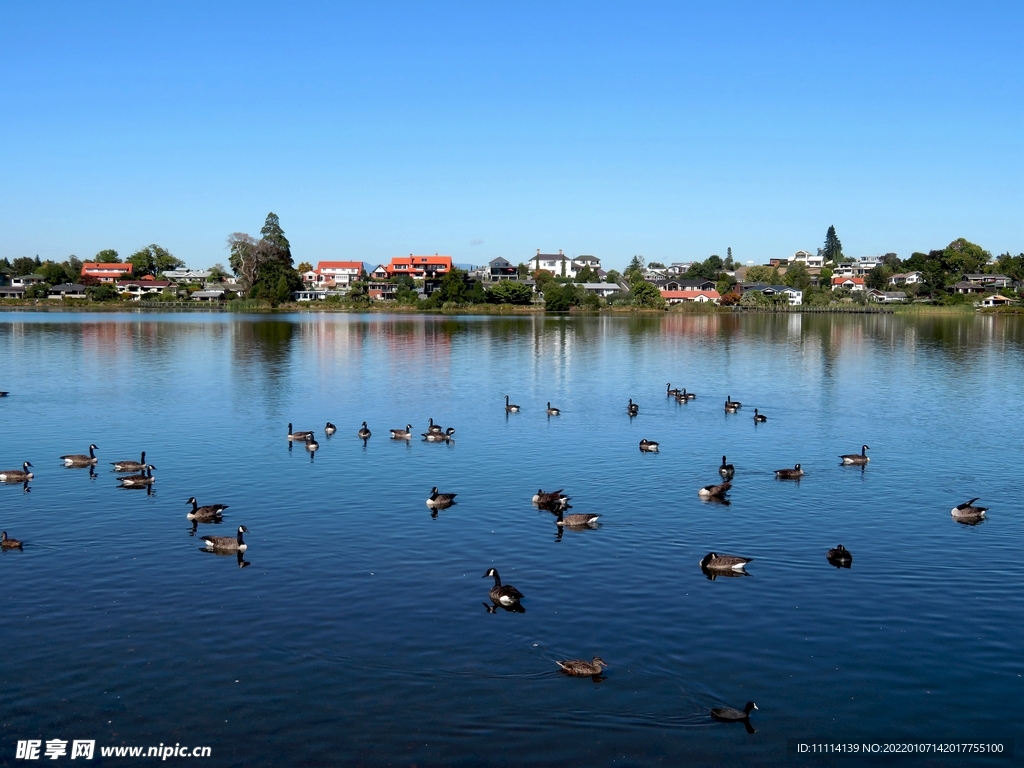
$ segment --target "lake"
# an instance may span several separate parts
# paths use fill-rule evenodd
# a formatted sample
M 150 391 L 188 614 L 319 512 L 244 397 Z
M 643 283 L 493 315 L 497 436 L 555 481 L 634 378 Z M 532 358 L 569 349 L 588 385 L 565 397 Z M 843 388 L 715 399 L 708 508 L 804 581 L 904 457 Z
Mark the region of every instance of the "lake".
M 962 315 L 700 315 L 557 317 L 31 313 L 0 313 L 2 468 L 35 465 L 31 484 L 0 484 L 0 526 L 25 547 L 0 553 L 4 595 L 0 763 L 13 764 L 18 740 L 85 739 L 99 745 L 205 745 L 212 765 L 817 765 L 836 761 L 787 756 L 787 742 L 1012 742 L 1024 714 L 1024 617 L 1020 459 L 1024 433 L 1024 318 Z M 530 501 L 537 489 L 565 489 L 575 513 L 599 513 L 597 528 L 563 531 Z M 110 464 L 143 452 L 156 468 L 151 490 L 120 488 Z M 751 557 L 746 577 L 708 579 L 697 564 L 708 551 Z M 505 611 L 488 600 L 490 567 L 522 592 L 524 612 Z M 229 535 L 246 525 L 244 560 L 201 551 L 202 535 Z M 736 468 L 728 505 L 703 502 L 696 490 L 716 482 L 723 453 Z M 188 497 L 229 505 L 222 525 L 193 525 L 186 517 Z M 598 656 L 609 664 L 599 681 L 562 675 L 555 661 Z M 977 526 L 954 522 L 950 508 L 975 496 L 990 512 Z M 709 709 L 757 702 L 749 724 L 715 722 Z M 97 470 L 63 467 L 60 455 L 85 452 L 97 444 Z M 456 505 L 432 515 L 424 502 L 433 486 L 458 496 Z M 457 430 L 451 443 L 422 442 L 429 418 Z M 288 423 L 318 435 L 317 453 L 286 440 Z M 850 569 L 831 567 L 825 553 L 841 542 L 854 556 Z M 806 473 L 799 482 L 775 480 L 773 470 L 799 463 Z M 997 759 L 932 756 L 928 765 L 983 764 Z M 840 466 L 838 455 L 858 452 L 870 445 L 868 466 Z M 685 406 L 666 396 L 666 382 L 698 394 Z M 393 442 L 387 431 L 409 423 L 416 439 Z M 659 441 L 660 453 L 641 453 L 640 439 Z M 723 410 L 727 394 L 744 405 L 736 415 Z M 355 434 L 365 420 L 373 434 L 365 444 Z M 506 393 L 522 412 L 505 413 Z

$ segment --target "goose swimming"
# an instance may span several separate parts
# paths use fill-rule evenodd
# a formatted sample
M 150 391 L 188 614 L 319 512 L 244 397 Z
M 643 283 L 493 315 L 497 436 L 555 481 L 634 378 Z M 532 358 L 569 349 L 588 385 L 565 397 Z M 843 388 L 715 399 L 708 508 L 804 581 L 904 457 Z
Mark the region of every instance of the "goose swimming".
M 590 513 L 576 513 L 565 515 L 561 509 L 559 509 L 556 525 L 575 528 L 588 527 L 595 525 L 601 515 Z
M 389 430 L 391 439 L 396 440 L 410 440 L 413 434 L 411 431 L 412 427 L 412 424 L 407 424 L 405 429 L 393 429 Z
M 556 416 L 560 415 L 560 409 L 552 407 L 550 401 L 547 404 L 546 413 L 550 416 Z
M 204 536 L 200 537 L 207 543 L 205 545 L 207 549 L 223 552 L 243 552 L 247 550 L 247 545 L 243 540 L 243 533 L 248 533 L 247 526 L 241 525 L 237 530 L 237 537 L 225 536 Z
M 848 465 L 866 465 L 870 460 L 870 458 L 866 456 L 866 451 L 870 449 L 868 445 L 862 445 L 862 449 L 860 454 L 848 454 L 840 456 L 842 463 Z
M 22 542 L 19 540 L 9 538 L 6 531 L 2 531 L 0 534 L 0 549 L 22 549 Z
M 8 470 L 0 471 L 0 482 L 25 482 L 34 478 L 34 474 L 28 469 L 34 465 L 27 461 L 22 464 L 22 470 Z
M 422 436 L 425 441 L 432 442 L 452 442 L 452 436 L 455 432 L 455 428 L 450 427 L 444 432 L 434 432 L 422 433 Z
M 505 408 L 506 412 L 513 413 L 520 411 L 520 406 L 515 404 L 510 404 L 509 399 L 510 401 L 509 395 L 505 395 Z
M 639 444 L 639 448 L 641 452 L 659 452 L 659 442 L 650 441 L 646 439 L 642 439 Z
M 734 474 L 735 470 L 733 464 L 727 462 L 726 456 L 722 455 L 722 462 L 719 468 L 719 474 L 724 478 L 731 478 Z
M 432 487 L 430 495 L 426 501 L 426 505 L 430 508 L 445 508 L 455 503 L 454 501 L 457 494 L 453 493 L 447 493 L 445 494 L 439 493 L 437 487 Z
M 837 546 L 828 550 L 827 557 L 829 563 L 837 567 L 841 567 L 850 568 L 852 564 L 852 555 L 841 543 Z
M 700 562 L 700 566 L 702 570 L 721 571 L 741 571 L 745 569 L 745 565 L 753 559 L 729 555 L 718 555 L 717 553 L 711 552 L 704 557 Z
M 229 505 L 219 504 L 206 505 L 199 507 L 195 497 L 192 497 L 185 503 L 192 504 L 192 510 L 187 513 L 187 519 L 202 522 L 209 522 L 221 519 L 223 511 L 227 509 Z
M 710 485 L 700 488 L 698 492 L 699 497 L 707 499 L 708 498 L 722 498 L 731 489 L 731 482 L 727 481 L 726 482 L 718 485 Z
M 325 430 L 326 435 L 330 436 L 334 434 L 337 430 L 336 426 L 332 422 L 328 421 L 325 426 Z
M 93 466 L 97 464 L 97 459 L 94 452 L 98 447 L 94 443 L 89 446 L 89 455 L 77 454 L 65 455 L 60 457 L 64 462 L 65 466 L 70 467 L 80 467 Z
M 364 421 L 361 426 L 357 433 L 357 436 L 365 441 L 371 437 L 371 433 L 367 426 L 367 422 Z
M 951 511 L 952 517 L 959 521 L 979 521 L 984 518 L 988 508 L 973 505 L 981 497 L 976 497 L 955 507 Z
M 503 605 L 508 605 L 519 602 L 524 596 L 514 586 L 508 585 L 502 585 L 498 572 L 492 567 L 486 572 L 482 578 L 494 577 L 495 584 L 489 591 L 489 596 L 493 602 Z
M 627 412 L 630 417 L 637 416 L 639 411 L 639 406 L 633 402 L 631 398 L 628 400 Z
M 288 440 L 304 442 L 306 438 L 312 436 L 312 431 L 303 431 L 293 432 L 293 427 L 292 423 L 288 423 Z
M 760 414 L 757 408 L 755 408 L 754 415 L 754 423 L 764 423 L 767 421 L 767 417 L 762 414 Z
M 135 472 L 145 470 L 146 464 L 146 452 L 142 451 L 140 461 L 127 460 L 115 462 L 112 462 L 113 467 L 115 472 Z
M 152 484 L 155 480 L 152 475 L 152 470 L 157 468 L 151 464 L 147 464 L 144 474 L 130 475 L 118 478 L 123 487 L 141 487 Z
M 800 464 L 798 462 L 792 469 L 788 468 L 776 470 L 774 472 L 776 479 L 795 479 L 799 480 L 804 474 Z

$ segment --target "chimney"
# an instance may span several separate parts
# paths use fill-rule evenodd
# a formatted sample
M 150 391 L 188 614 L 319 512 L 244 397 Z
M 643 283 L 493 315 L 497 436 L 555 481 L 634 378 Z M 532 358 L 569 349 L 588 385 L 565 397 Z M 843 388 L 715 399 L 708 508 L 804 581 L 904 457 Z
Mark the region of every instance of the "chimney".
M 559 249 L 559 256 L 562 256 L 563 254 L 563 253 L 562 249 Z
M 537 256 L 539 256 L 541 252 L 540 248 L 537 248 Z

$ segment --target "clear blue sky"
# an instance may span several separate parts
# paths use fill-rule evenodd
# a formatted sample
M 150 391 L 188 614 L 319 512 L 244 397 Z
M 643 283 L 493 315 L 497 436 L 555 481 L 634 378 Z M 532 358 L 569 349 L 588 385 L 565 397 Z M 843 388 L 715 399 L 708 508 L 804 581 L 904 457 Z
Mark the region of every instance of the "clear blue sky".
M 297 261 L 330 258 L 375 262 L 411 252 L 452 254 L 458 262 L 482 263 L 500 254 L 517 263 L 540 249 L 594 254 L 619 269 L 636 253 L 657 261 L 687 260 L 733 249 L 736 259 L 757 261 L 822 245 L 827 227 L 834 223 L 848 256 L 926 250 L 963 236 L 994 252 L 1024 252 L 1024 2 L 899 2 L 533 3 L 478 0 L 466 3 L 40 2 L 5 4 L 0 34 L 2 176 L 0 257 L 84 258 L 111 246 L 124 255 L 155 241 L 196 267 L 226 261 L 225 239 L 234 231 L 257 233 L 268 210 L 279 214 Z

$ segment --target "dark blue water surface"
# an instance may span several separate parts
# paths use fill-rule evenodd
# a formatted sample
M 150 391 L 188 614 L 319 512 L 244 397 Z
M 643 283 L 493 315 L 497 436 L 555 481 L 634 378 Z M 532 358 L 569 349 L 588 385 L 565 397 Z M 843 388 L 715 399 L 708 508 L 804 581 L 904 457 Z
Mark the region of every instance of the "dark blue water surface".
M 25 548 L 1 553 L 0 762 L 13 763 L 18 739 L 95 739 L 98 745 L 208 744 L 213 765 L 811 765 L 786 753 L 787 740 L 906 742 L 1019 740 L 1024 706 L 1021 477 L 1024 323 L 1018 318 L 958 316 L 701 316 L 544 318 L 295 315 L 2 313 L 0 390 L 1 470 L 34 463 L 31 487 L 0 485 L 0 525 Z M 197 536 L 249 527 L 247 563 L 203 552 L 185 515 L 189 496 L 230 505 L 223 525 L 201 525 Z M 601 513 L 599 528 L 560 534 L 552 516 L 530 504 L 536 489 L 566 489 L 575 511 Z M 108 462 L 136 458 L 143 449 L 156 467 L 154 491 L 120 489 Z M 710 550 L 754 558 L 746 578 L 706 579 L 697 562 Z M 486 610 L 490 566 L 524 594 L 525 613 Z M 408 424 L 425 433 L 428 418 L 458 430 L 452 445 L 389 441 L 387 429 Z M 722 453 L 737 466 L 730 506 L 701 502 L 697 488 L 717 481 Z M 603 682 L 564 677 L 554 661 L 597 655 L 609 663 Z M 709 719 L 710 707 L 757 702 L 753 732 Z M 957 524 L 949 510 L 972 496 L 991 511 L 979 526 Z M 286 440 L 286 424 L 317 431 L 321 447 L 314 457 Z M 98 444 L 98 473 L 62 467 L 59 455 L 83 452 Z M 458 494 L 458 504 L 432 517 L 424 502 L 432 486 Z M 840 542 L 854 554 L 851 570 L 831 568 L 824 554 Z M 857 451 L 869 444 L 869 467 L 839 467 L 838 455 Z M 665 398 L 666 381 L 698 393 L 687 406 Z M 771 470 L 801 462 L 802 482 L 776 481 Z M 661 442 L 659 455 L 638 451 L 641 437 Z M 739 415 L 723 413 L 727 394 L 744 403 Z M 932 757 L 932 766 L 988 762 Z M 364 419 L 374 434 L 366 445 L 355 436 Z M 638 418 L 625 414 L 629 397 L 641 405 Z M 322 433 L 328 419 L 340 429 L 329 441 Z M 505 394 L 523 410 L 506 416 Z M 558 418 L 544 415 L 547 401 L 563 410 Z M 770 420 L 753 424 L 755 406 Z

